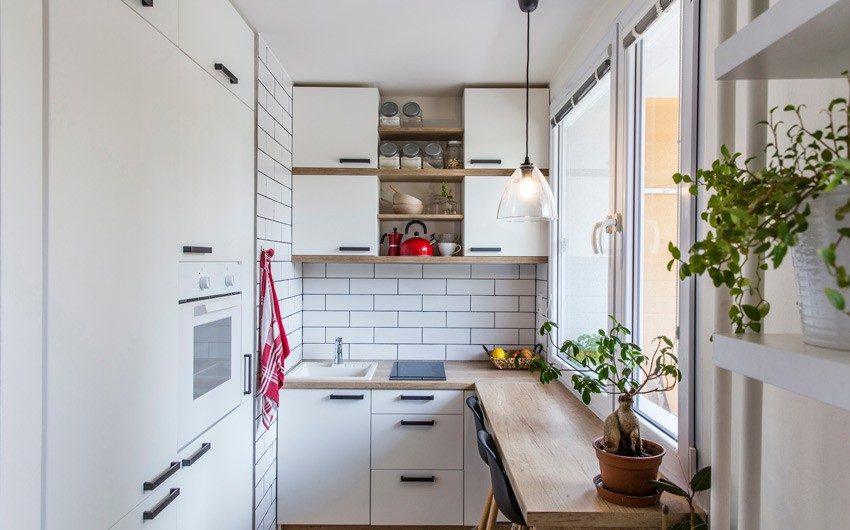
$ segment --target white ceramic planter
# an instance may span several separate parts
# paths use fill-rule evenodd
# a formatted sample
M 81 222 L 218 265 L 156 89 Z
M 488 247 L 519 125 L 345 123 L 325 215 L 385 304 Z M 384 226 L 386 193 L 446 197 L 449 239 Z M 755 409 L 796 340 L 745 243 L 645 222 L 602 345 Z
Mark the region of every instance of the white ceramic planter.
M 824 293 L 826 287 L 836 288 L 834 278 L 829 275 L 821 258 L 818 254 L 818 250 L 826 246 L 837 237 L 836 231 L 839 227 L 848 225 L 848 220 L 840 222 L 835 220 L 834 213 L 836 209 L 850 198 L 850 186 L 845 186 L 824 195 L 813 201 L 808 230 L 800 236 L 797 244 L 792 250 L 792 254 L 799 294 L 799 305 L 805 342 L 813 345 L 850 351 L 850 317 L 838 310 L 830 304 Z M 838 250 L 838 264 L 850 264 L 850 241 L 843 241 Z

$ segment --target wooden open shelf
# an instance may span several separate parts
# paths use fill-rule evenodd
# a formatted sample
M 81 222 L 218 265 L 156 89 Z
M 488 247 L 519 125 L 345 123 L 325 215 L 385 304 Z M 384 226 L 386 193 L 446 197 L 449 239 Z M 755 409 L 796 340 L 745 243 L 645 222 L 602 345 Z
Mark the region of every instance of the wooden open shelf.
M 451 222 L 464 220 L 462 214 L 387 214 L 378 214 L 378 221 L 404 221 L 409 220 L 438 221 L 444 221 Z
M 377 175 L 382 182 L 460 182 L 468 175 L 481 176 L 510 176 L 515 169 L 418 169 L 392 169 L 358 168 L 295 167 L 291 170 L 293 175 L 343 175 L 366 176 Z M 550 173 L 547 169 L 540 169 L 546 177 Z
M 440 127 L 420 127 L 416 128 L 392 127 L 379 127 L 379 135 L 381 140 L 401 140 L 424 141 L 429 140 L 438 141 L 459 140 L 463 140 L 464 128 Z
M 543 264 L 548 263 L 548 257 L 544 256 L 421 256 L 382 256 L 360 255 L 293 255 L 291 261 L 305 263 L 357 263 L 390 264 Z

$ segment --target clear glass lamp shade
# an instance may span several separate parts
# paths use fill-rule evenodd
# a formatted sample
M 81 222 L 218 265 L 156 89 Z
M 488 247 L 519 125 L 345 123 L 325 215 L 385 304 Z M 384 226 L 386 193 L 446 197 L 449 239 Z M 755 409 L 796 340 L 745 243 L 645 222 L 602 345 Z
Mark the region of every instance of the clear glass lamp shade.
M 515 170 L 504 190 L 498 207 L 497 218 L 506 221 L 545 221 L 552 220 L 557 218 L 554 196 L 547 180 L 539 169 L 534 164 L 524 164 Z

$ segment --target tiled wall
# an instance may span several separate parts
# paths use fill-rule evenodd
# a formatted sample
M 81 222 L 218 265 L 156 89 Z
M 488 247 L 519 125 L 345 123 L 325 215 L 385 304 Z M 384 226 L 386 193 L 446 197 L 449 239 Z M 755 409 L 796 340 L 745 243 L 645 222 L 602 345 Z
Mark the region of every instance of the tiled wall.
M 485 360 L 481 345 L 526 346 L 536 342 L 538 267 L 534 265 L 469 265 L 323 264 L 303 264 L 303 353 L 305 359 L 330 359 L 334 355 L 334 337 L 343 337 L 345 357 L 351 359 L 410 359 Z
M 286 363 L 287 368 L 295 365 L 301 357 L 301 265 L 291 262 L 291 203 L 292 195 L 291 160 L 292 102 L 291 91 L 292 83 L 281 64 L 271 52 L 263 39 L 259 36 L 257 70 L 258 74 L 257 95 L 257 214 L 256 223 L 258 256 L 261 248 L 275 248 L 275 259 L 272 269 L 285 327 L 292 352 Z M 277 497 L 276 464 L 277 421 L 266 431 L 259 419 L 261 402 L 257 398 L 255 410 L 255 529 L 272 530 L 276 525 L 276 503 Z

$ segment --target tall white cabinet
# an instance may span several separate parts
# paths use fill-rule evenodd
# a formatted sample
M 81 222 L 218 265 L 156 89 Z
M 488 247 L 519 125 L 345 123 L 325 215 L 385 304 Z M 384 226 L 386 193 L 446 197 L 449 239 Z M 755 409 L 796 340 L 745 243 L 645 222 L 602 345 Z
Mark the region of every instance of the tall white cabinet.
M 253 110 L 179 49 L 177 0 L 157 0 L 152 7 L 111 0 L 82 0 L 75 2 L 50 2 L 49 17 L 49 120 L 47 205 L 47 297 L 45 527 L 53 529 L 102 528 L 195 528 L 193 510 L 180 511 L 181 501 L 201 495 L 182 465 L 182 449 L 178 442 L 177 388 L 183 383 L 176 378 L 178 335 L 178 262 L 184 244 L 208 244 L 231 260 L 242 260 L 242 285 L 250 285 L 253 258 Z M 230 528 L 250 528 L 252 507 L 250 498 L 252 469 L 251 404 L 247 402 L 213 427 L 222 441 L 237 430 L 244 436 L 220 443 L 229 460 L 208 458 L 208 479 L 220 485 L 204 502 L 217 503 L 222 496 L 241 500 L 228 505 Z M 234 10 L 226 0 L 210 0 L 207 4 Z M 244 83 L 253 87 L 253 69 L 245 72 Z M 246 295 L 244 313 L 251 315 L 251 297 Z

